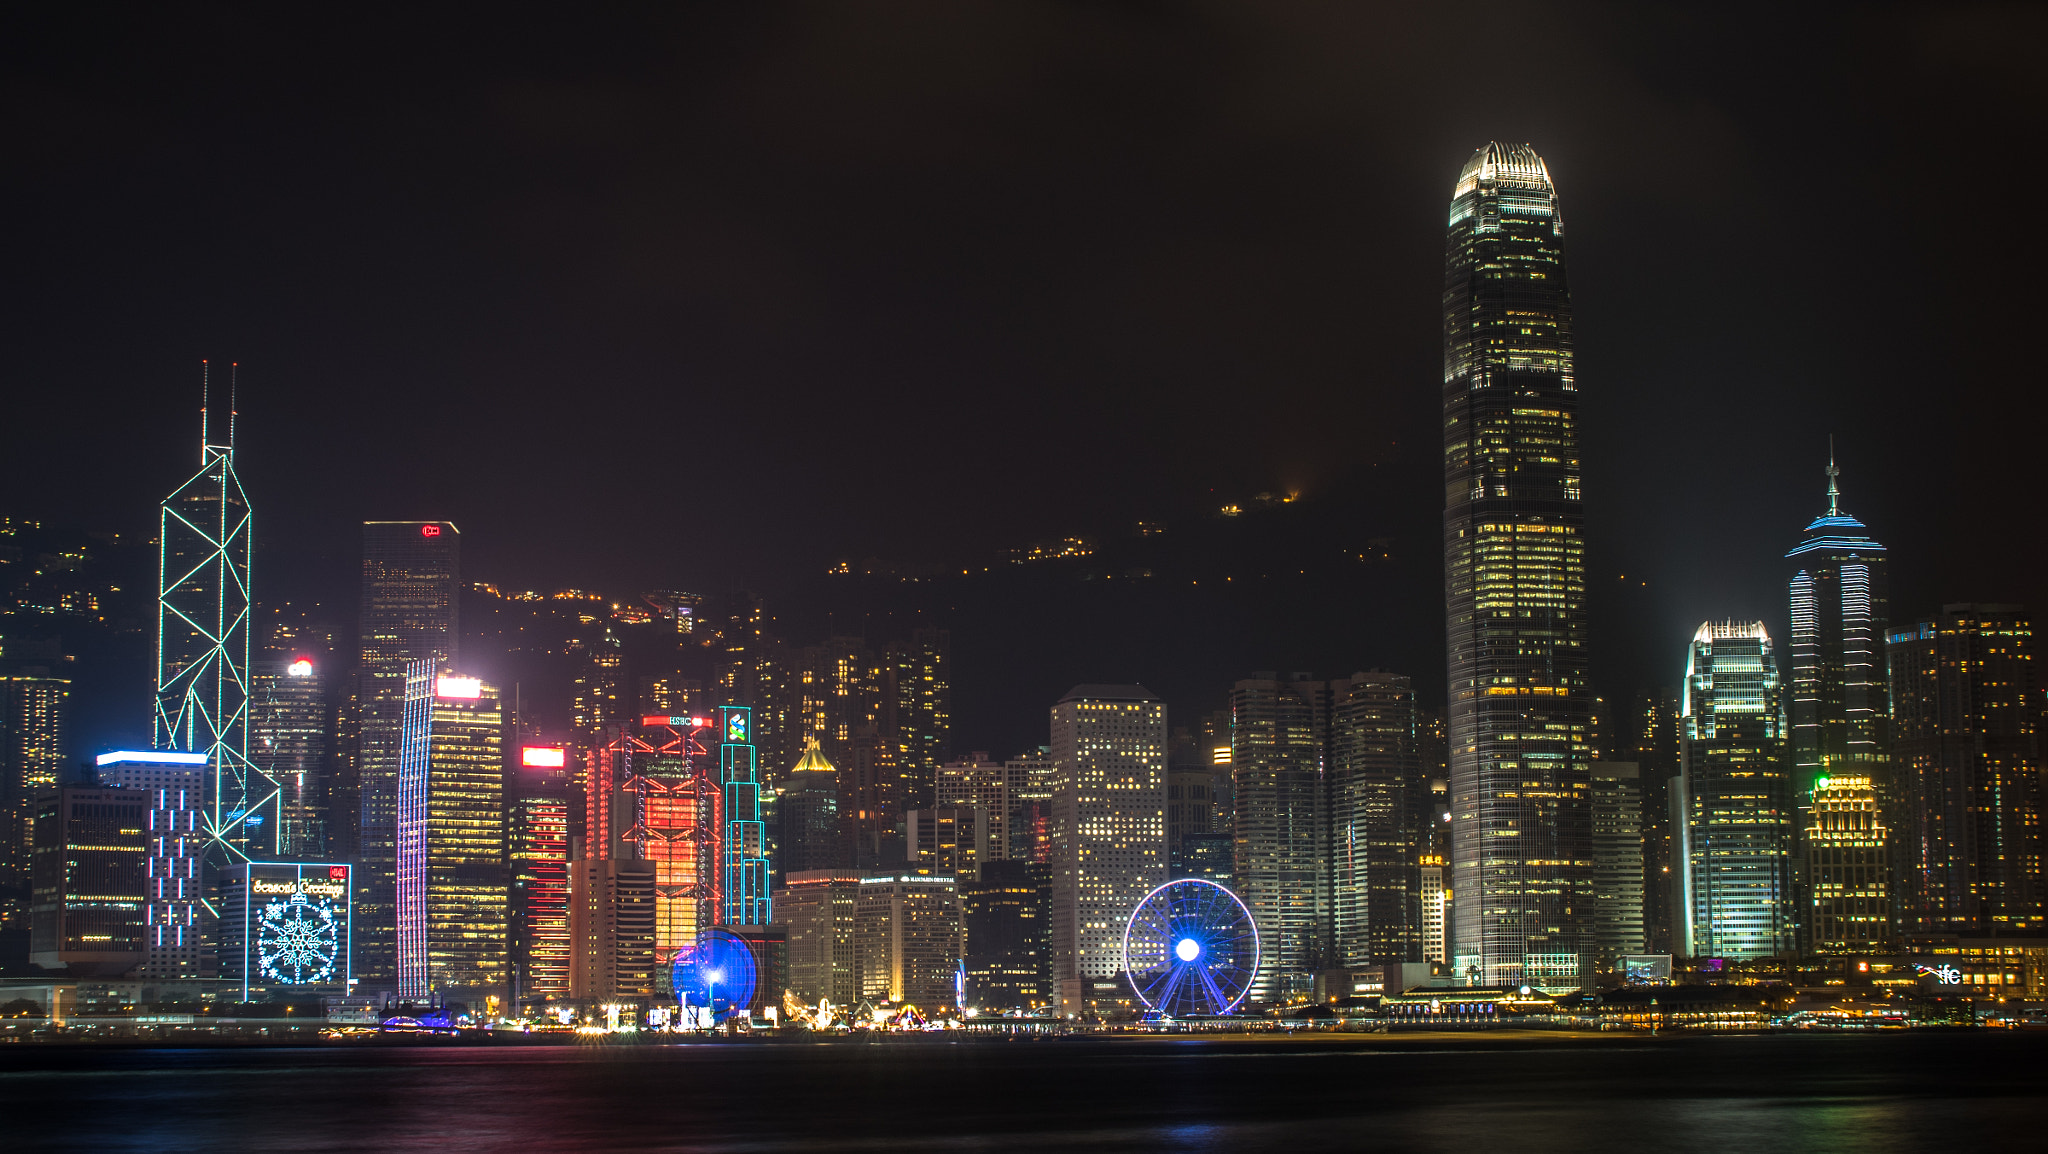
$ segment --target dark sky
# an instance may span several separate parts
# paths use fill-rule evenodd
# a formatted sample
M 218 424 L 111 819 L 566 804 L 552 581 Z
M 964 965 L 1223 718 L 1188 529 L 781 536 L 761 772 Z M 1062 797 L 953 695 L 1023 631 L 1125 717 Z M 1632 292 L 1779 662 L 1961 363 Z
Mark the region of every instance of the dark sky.
M 1427 562 L 1438 548 L 1441 231 L 1456 170 L 1488 138 L 1531 142 L 1549 162 L 1564 204 L 1577 317 L 1599 682 L 1672 681 L 1691 630 L 1704 617 L 1780 615 L 1787 548 L 1820 504 L 1828 435 L 1836 435 L 1848 504 L 1894 551 L 1896 616 L 1961 599 L 2047 601 L 2035 494 L 2043 402 L 2036 192 L 2043 185 L 2042 8 L 2026 6 L 1729 7 L 928 3 L 709 6 L 648 16 L 340 9 L 324 24 L 287 10 L 16 11 L 0 34 L 4 166 L 5 505 L 17 512 L 135 530 L 193 462 L 199 358 L 242 362 L 242 466 L 271 549 L 347 569 L 363 517 L 450 517 L 464 529 L 467 575 L 524 586 L 727 588 L 865 555 L 940 561 L 1289 487 Z M 1438 570 L 1421 562 L 1402 591 L 1331 599 L 1342 637 L 1409 639 L 1356 659 L 1441 672 Z M 1289 608 L 1290 633 L 1233 643 L 1219 670 L 1257 651 L 1284 668 L 1320 654 L 1316 614 Z M 1067 682 L 1150 676 L 1138 634 L 1115 663 L 1076 654 Z

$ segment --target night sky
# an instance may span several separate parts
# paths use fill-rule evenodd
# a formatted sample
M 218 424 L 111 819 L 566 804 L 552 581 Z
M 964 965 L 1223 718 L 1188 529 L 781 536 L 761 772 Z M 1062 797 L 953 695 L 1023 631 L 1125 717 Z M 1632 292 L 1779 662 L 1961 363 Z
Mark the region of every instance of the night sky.
M 1771 7 L 1271 5 L 749 5 L 635 16 L 340 10 L 325 24 L 287 10 L 21 11 L 0 30 L 7 400 L 0 511 L 147 534 L 157 501 L 195 465 L 200 358 L 241 362 L 239 465 L 260 514 L 268 598 L 349 588 L 362 518 L 452 518 L 464 531 L 466 577 L 534 588 L 758 590 L 780 599 L 795 642 L 878 608 L 818 577 L 841 558 L 928 573 L 993 565 L 1003 549 L 1076 533 L 1110 540 L 1157 519 L 1177 546 L 1147 586 L 1018 595 L 933 586 L 919 609 L 956 628 L 960 746 L 1005 748 L 1043 733 L 1044 706 L 1072 682 L 1142 680 L 1190 706 L 1255 668 L 1414 671 L 1426 702 L 1442 700 L 1440 314 L 1444 213 L 1462 161 L 1489 138 L 1532 143 L 1560 186 L 1575 302 L 1598 684 L 1611 695 L 1675 680 L 1689 633 L 1705 617 L 1783 618 L 1784 551 L 1821 508 L 1828 437 L 1835 435 L 1847 506 L 1893 549 L 1895 618 L 1966 599 L 2048 603 L 2036 499 L 2044 369 L 2031 349 L 2041 295 L 2033 218 L 2044 169 L 2040 7 Z M 1217 528 L 1217 505 L 1298 490 L 1263 526 Z

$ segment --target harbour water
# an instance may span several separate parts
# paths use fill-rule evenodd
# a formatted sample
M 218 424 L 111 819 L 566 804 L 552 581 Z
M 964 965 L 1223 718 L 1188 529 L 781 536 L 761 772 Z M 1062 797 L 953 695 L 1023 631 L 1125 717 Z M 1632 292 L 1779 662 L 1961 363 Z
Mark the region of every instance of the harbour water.
M 2048 1034 L 1973 1031 L 1699 1037 L 1490 1035 L 984 1041 L 935 1038 L 883 1043 L 139 1049 L 23 1045 L 0 1048 L 0 1150 L 29 1151 L 570 1151 L 1422 1150 L 1479 1153 L 1660 1150 L 1732 1152 L 2041 1149 L 2048 1139 Z

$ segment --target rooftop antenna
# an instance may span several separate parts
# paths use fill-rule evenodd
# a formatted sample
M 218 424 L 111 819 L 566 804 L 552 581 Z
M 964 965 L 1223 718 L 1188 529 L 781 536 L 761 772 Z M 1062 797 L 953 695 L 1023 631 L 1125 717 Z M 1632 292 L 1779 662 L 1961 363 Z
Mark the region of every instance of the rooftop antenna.
M 1830 441 L 1829 464 L 1825 472 L 1828 477 L 1829 516 L 1840 516 L 1839 503 L 1840 494 L 1837 482 L 1839 470 L 1835 462 L 1833 438 L 1830 434 Z
M 206 463 L 206 448 L 209 442 L 208 412 L 210 393 L 209 362 L 202 358 L 202 447 L 201 462 L 202 468 Z
M 231 367 L 229 428 L 227 447 L 232 451 L 235 441 L 235 426 L 237 414 L 237 398 L 238 362 L 232 362 Z

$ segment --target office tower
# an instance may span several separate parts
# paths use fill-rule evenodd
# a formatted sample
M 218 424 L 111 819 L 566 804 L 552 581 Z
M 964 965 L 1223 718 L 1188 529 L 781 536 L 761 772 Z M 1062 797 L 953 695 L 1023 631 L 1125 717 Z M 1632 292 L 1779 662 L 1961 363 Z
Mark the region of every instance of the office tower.
M 907 783 L 897 764 L 894 744 L 874 726 L 861 726 L 844 746 L 847 757 L 842 784 L 844 790 L 841 820 L 846 830 L 850 857 L 856 867 L 866 869 L 900 869 L 905 857 L 901 836 L 901 819 L 907 802 Z
M 1259 928 L 1264 957 L 1250 996 L 1255 1003 L 1280 1000 L 1310 992 L 1313 974 L 1332 960 L 1324 768 L 1328 744 L 1331 685 L 1300 673 L 1284 680 L 1269 672 L 1235 684 L 1231 697 L 1233 714 L 1232 747 L 1236 839 L 1235 872 L 1241 896 Z
M 831 1005 L 850 1008 L 860 1000 L 855 943 L 855 914 L 862 875 L 849 871 L 827 869 L 789 872 L 774 896 L 776 912 L 787 932 L 787 958 L 790 992 L 808 1005 L 827 1000 Z
M 1214 830 L 1207 832 L 1191 832 L 1183 834 L 1177 847 L 1170 855 L 1169 866 L 1172 879 L 1198 878 L 1216 882 L 1236 892 L 1235 856 L 1236 842 L 1234 833 L 1228 830 Z
M 866 1000 L 913 1004 L 927 1014 L 956 1004 L 956 983 L 964 953 L 961 913 L 955 878 L 942 875 L 897 874 L 863 878 L 856 893 L 855 942 L 860 994 Z
M 882 731 L 883 668 L 862 637 L 834 636 L 821 645 L 804 647 L 800 652 L 795 675 L 797 724 L 803 733 L 816 737 L 830 756 L 840 757 L 859 730 L 871 729 L 885 734 L 892 764 L 901 756 L 892 732 Z
M 1794 948 L 1792 873 L 1794 794 L 1784 755 L 1785 726 L 1782 689 L 1770 639 L 1761 622 L 1708 622 L 1699 628 L 1689 648 L 1682 702 L 1682 765 L 1671 802 L 1678 841 L 1676 903 L 1684 918 L 1678 948 L 1686 956 L 1743 959 L 1768 957 Z
M 30 962 L 43 969 L 67 968 L 73 977 L 101 978 L 122 976 L 144 961 L 149 801 L 142 791 L 113 788 L 62 786 L 41 792 L 34 804 Z
M 1169 861 L 1175 876 L 1180 876 L 1183 862 L 1189 860 L 1187 838 L 1210 835 L 1228 828 L 1218 821 L 1218 797 L 1227 794 L 1227 788 L 1219 789 L 1218 778 L 1229 773 L 1227 764 L 1219 770 L 1213 759 L 1214 753 L 1193 730 L 1176 727 L 1170 735 L 1167 786 L 1166 831 Z M 1206 847 L 1195 846 L 1198 854 Z
M 1409 677 L 1372 670 L 1332 683 L 1329 854 L 1336 959 L 1345 966 L 1421 961 L 1420 839 L 1427 827 L 1428 793 L 1419 752 L 1417 709 Z
M 1459 975 L 1506 983 L 1576 977 L 1590 948 L 1592 876 L 1584 544 L 1571 310 L 1557 194 L 1542 159 L 1528 146 L 1494 142 L 1476 151 L 1461 170 L 1450 209 L 1444 297 L 1445 543 L 1449 686 L 1450 785 L 1454 812 L 1452 955 Z
M 590 748 L 602 744 L 608 726 L 626 718 L 624 653 L 621 642 L 607 627 L 596 638 L 571 642 L 571 656 L 576 662 L 571 684 L 571 725 L 583 743 Z
M 1049 1001 L 1046 930 L 1049 874 L 1043 867 L 1023 859 L 985 862 L 976 877 L 959 884 L 965 939 L 965 989 L 967 1004 L 984 1012 L 1041 1007 Z
M 584 1001 L 642 997 L 653 994 L 662 978 L 657 954 L 656 865 L 651 861 L 616 857 L 572 861 L 569 868 L 570 997 Z
M 510 794 L 509 849 L 511 897 L 512 962 L 515 979 L 514 1006 L 568 997 L 570 989 L 569 879 L 572 813 L 582 802 L 570 773 L 568 751 L 562 746 L 524 745 Z
M 1235 816 L 1234 777 L 1232 763 L 1232 710 L 1225 708 L 1201 713 L 1193 735 L 1198 751 L 1206 750 L 1208 763 L 1213 773 L 1210 798 L 1211 830 L 1232 832 L 1234 842 Z
M 777 803 L 778 849 L 774 867 L 786 878 L 790 873 L 828 871 L 851 865 L 840 814 L 840 772 L 823 753 L 815 738 L 808 739 L 803 757 L 784 776 Z
M 242 1002 L 266 1000 L 272 994 L 351 994 L 351 892 L 349 864 L 324 862 L 243 863 L 225 872 L 220 932 L 221 977 L 239 984 Z
M 689 719 L 656 714 L 608 730 L 609 739 L 586 758 L 583 857 L 591 860 L 632 859 L 650 862 L 656 871 L 655 910 L 657 964 L 667 966 L 680 950 L 695 943 L 702 932 L 723 921 L 723 850 L 725 793 L 708 746 L 717 726 L 716 715 Z
M 1644 902 L 1643 808 L 1639 763 L 1597 758 L 1592 771 L 1596 966 L 1611 973 L 1621 956 L 1644 952 L 1643 912 Z
M 908 805 L 920 807 L 933 804 L 938 768 L 951 756 L 950 693 L 950 633 L 939 628 L 916 628 L 907 642 L 891 642 L 882 655 L 882 703 L 880 724 L 895 737 L 897 760 L 908 780 Z
M 969 806 L 942 806 L 905 811 L 906 868 L 922 873 L 949 875 L 964 881 L 974 879 L 983 864 L 994 856 L 987 809 Z
M 947 761 L 936 770 L 932 804 L 942 807 L 961 806 L 979 808 L 986 812 L 991 846 L 988 856 L 992 859 L 1005 859 L 1010 856 L 1012 791 L 1010 775 L 1003 763 L 993 761 L 987 751 L 973 751 L 965 758 Z
M 1165 703 L 1139 685 L 1079 685 L 1052 707 L 1050 751 L 1054 769 L 1050 849 L 1052 880 L 1050 935 L 1052 971 L 1063 1014 L 1080 1013 L 1085 980 L 1107 980 L 1120 971 L 1122 934 L 1131 912 L 1167 875 L 1164 828 L 1167 719 Z
M 1896 875 L 1895 914 L 1901 932 L 1977 935 L 2042 932 L 2045 928 L 2041 796 L 2040 723 L 2030 615 L 2019 605 L 1950 604 L 1937 616 L 1888 635 L 1892 745 L 1890 770 L 1897 787 L 1901 828 L 1894 830 L 1904 864 Z
M 1890 862 L 1890 832 L 1884 820 L 1879 795 L 1868 775 L 1845 771 L 1814 779 L 1805 844 L 1810 880 L 1810 939 L 1814 950 L 1827 953 L 1851 953 L 1875 949 L 1889 939 L 1891 929 Z
M 715 714 L 720 738 L 720 782 L 723 793 L 723 830 L 722 923 L 729 926 L 769 925 L 773 920 L 766 831 L 760 808 L 761 789 L 756 748 L 752 743 L 752 715 L 748 706 L 720 706 Z
M 1055 770 L 1049 747 L 1043 746 L 1028 754 L 1007 760 L 1004 764 L 1009 793 L 1008 858 L 1015 860 L 1028 860 L 1044 864 L 1051 863 Z
M 30 880 L 34 798 L 57 785 L 63 767 L 69 704 L 70 678 L 53 675 L 47 666 L 24 666 L 0 675 L 0 895 L 25 907 Z
M 751 705 L 754 710 L 755 736 L 763 765 L 779 770 L 792 764 L 802 755 L 807 730 L 799 718 L 798 658 L 771 631 L 773 620 L 761 599 L 741 593 L 722 630 L 723 654 L 715 686 L 723 700 Z
M 665 715 L 673 717 L 703 716 L 710 711 L 702 683 L 676 674 L 642 676 L 639 680 L 638 711 L 644 715 Z
M 325 671 L 309 657 L 255 661 L 251 668 L 250 707 L 250 756 L 255 765 L 282 790 L 276 851 L 280 857 L 314 859 L 328 853 L 327 824 L 332 773 L 331 741 L 333 714 Z
M 509 992 L 509 918 L 504 795 L 504 714 L 499 690 L 476 679 L 447 671 L 430 659 L 407 666 L 395 801 L 397 974 L 399 998 L 416 1001 L 439 995 L 467 1002 L 502 1001 Z
M 1675 833 L 1669 796 L 1672 780 L 1679 775 L 1681 741 L 1679 691 L 1672 687 L 1642 690 L 1634 697 L 1627 742 L 1637 765 L 1642 796 L 1644 875 L 1644 930 L 1646 951 L 1659 954 L 1682 953 L 1674 927 L 1683 924 L 1673 900 Z
M 207 752 L 160 751 L 114 751 L 96 757 L 98 785 L 137 792 L 146 801 L 145 826 L 148 849 L 144 865 L 144 955 L 136 974 L 145 979 L 194 979 L 213 976 L 223 955 L 205 935 L 204 824 L 203 797 L 210 766 Z M 232 877 L 239 867 L 224 871 Z
M 1786 555 L 1800 567 L 1789 583 L 1792 658 L 1790 718 L 1795 787 L 1804 806 L 1818 778 L 1864 778 L 1877 793 L 1880 825 L 1888 831 L 1900 827 L 1887 761 L 1889 707 L 1883 648 L 1888 612 L 1887 552 L 1857 519 L 1842 511 L 1837 470 L 1831 455 L 1828 467 L 1828 511 L 1808 525 L 1801 541 Z M 1809 853 L 1805 859 L 1803 893 L 1837 893 L 1868 884 L 1857 867 L 1858 879 L 1828 875 Z M 1800 925 L 1804 941 L 1815 946 L 1824 940 L 1813 925 Z M 1883 885 L 1889 900 L 1890 878 Z
M 357 974 L 365 990 L 389 989 L 396 983 L 395 834 L 399 749 L 408 665 L 423 660 L 442 668 L 454 662 L 459 636 L 459 531 L 449 522 L 364 522 L 358 665 L 350 721 L 355 739 L 342 792 L 358 800 L 353 832 L 355 847 Z
M 1446 766 L 1440 761 L 1433 762 L 1425 754 L 1424 765 L 1434 773 L 1426 782 L 1427 799 L 1423 828 L 1418 831 L 1418 889 L 1420 913 L 1421 960 L 1426 963 L 1448 964 L 1448 937 L 1452 894 L 1448 887 L 1451 810 Z M 1444 728 L 1442 715 L 1426 716 L 1421 730 L 1425 737 L 1434 729 L 1439 736 Z
M 203 861 L 215 866 L 275 853 L 282 791 L 248 760 L 252 513 L 234 466 L 235 414 L 231 397 L 226 423 L 211 423 L 202 405 L 200 469 L 160 504 L 157 636 L 157 683 L 152 745 L 156 749 L 207 754 L 201 823 Z

